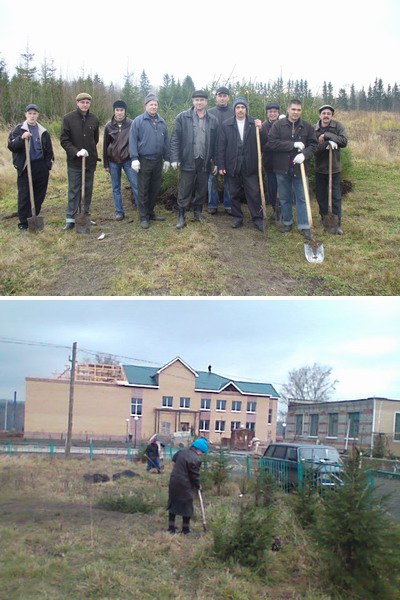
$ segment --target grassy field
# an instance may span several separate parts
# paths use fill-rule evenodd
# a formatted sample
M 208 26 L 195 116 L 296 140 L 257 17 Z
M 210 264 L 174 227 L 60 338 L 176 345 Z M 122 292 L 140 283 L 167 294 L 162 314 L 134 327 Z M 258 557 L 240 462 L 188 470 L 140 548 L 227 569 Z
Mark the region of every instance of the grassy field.
M 241 230 L 232 230 L 230 218 L 224 214 L 209 216 L 205 225 L 190 222 L 183 231 L 175 230 L 176 214 L 159 205 L 158 212 L 167 218 L 165 223 L 156 223 L 147 231 L 140 230 L 137 212 L 130 203 L 130 191 L 125 187 L 124 192 L 128 218 L 121 222 L 115 222 L 110 181 L 101 165 L 96 173 L 92 212 L 97 224 L 88 236 L 61 231 L 65 216 L 67 189 L 65 154 L 60 147 L 57 137 L 53 135 L 56 159 L 42 213 L 46 227 L 42 234 L 22 236 L 17 234 L 16 201 L 16 175 L 6 143 L 8 131 L 0 131 L 0 249 L 0 294 L 4 296 L 313 296 L 340 295 L 398 295 L 400 291 L 400 222 L 398 216 L 398 200 L 400 185 L 400 115 L 387 113 L 348 113 L 337 115 L 347 128 L 353 164 L 345 177 L 353 182 L 353 190 L 343 201 L 343 219 L 344 237 L 325 234 L 320 226 L 316 201 L 311 201 L 317 240 L 324 243 L 325 259 L 322 264 L 310 264 L 305 260 L 303 239 L 298 233 L 282 236 L 275 224 L 269 223 L 267 237 L 254 229 L 248 219 Z M 103 231 L 105 240 L 96 240 Z

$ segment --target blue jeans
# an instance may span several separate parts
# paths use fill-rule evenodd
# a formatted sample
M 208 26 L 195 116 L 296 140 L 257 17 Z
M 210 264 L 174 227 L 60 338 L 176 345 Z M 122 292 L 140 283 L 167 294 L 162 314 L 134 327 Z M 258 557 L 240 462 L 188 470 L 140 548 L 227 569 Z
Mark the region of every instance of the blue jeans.
M 119 163 L 109 162 L 114 204 L 116 214 L 124 214 L 123 203 L 122 205 L 121 182 L 121 174 L 123 169 L 131 186 L 136 207 L 138 206 L 138 174 L 132 169 L 130 160 L 123 163 Z
M 283 225 L 293 225 L 293 215 L 292 211 L 293 203 L 293 194 L 295 194 L 297 215 L 297 226 L 299 230 L 305 229 L 309 229 L 310 225 L 308 221 L 306 204 L 303 186 L 302 179 L 290 174 L 283 175 L 281 174 L 276 174 L 277 178 L 280 202 L 281 206 Z
M 218 208 L 219 204 L 218 181 L 218 175 L 214 176 L 210 173 L 208 181 L 208 208 Z M 223 204 L 225 209 L 231 209 L 231 201 L 229 189 L 228 181 L 227 177 L 224 177 L 224 185 Z
M 151 471 L 151 469 L 156 468 L 159 473 L 161 469 L 160 465 L 159 458 L 155 458 L 149 459 L 148 457 L 147 462 L 147 466 L 146 471 Z

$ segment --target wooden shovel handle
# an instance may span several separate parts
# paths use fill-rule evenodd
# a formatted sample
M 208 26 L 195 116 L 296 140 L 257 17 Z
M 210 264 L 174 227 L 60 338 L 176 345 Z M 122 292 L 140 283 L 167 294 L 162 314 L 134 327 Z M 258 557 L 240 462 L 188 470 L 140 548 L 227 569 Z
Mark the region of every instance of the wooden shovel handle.
M 81 186 L 81 209 L 84 210 L 85 194 L 85 179 L 86 161 L 86 157 L 82 155 L 82 167 Z
M 263 183 L 262 168 L 262 158 L 260 138 L 260 131 L 258 127 L 256 127 L 257 152 L 258 156 L 258 169 L 259 183 L 263 212 L 263 216 L 266 220 L 266 203 L 264 187 Z
M 312 218 L 309 193 L 307 181 L 305 171 L 304 163 L 300 163 L 300 167 L 303 186 L 306 203 L 307 213 L 308 220 L 310 229 L 312 229 L 313 225 Z
M 31 206 L 32 216 L 36 218 L 36 213 L 34 197 L 33 183 L 32 176 L 30 156 L 30 138 L 25 138 L 25 145 L 26 157 L 27 169 L 29 189 L 30 200 Z
M 332 148 L 329 144 L 329 182 L 328 199 L 329 211 L 331 214 L 332 210 L 332 170 L 333 170 L 332 166 L 333 160 L 332 152 Z

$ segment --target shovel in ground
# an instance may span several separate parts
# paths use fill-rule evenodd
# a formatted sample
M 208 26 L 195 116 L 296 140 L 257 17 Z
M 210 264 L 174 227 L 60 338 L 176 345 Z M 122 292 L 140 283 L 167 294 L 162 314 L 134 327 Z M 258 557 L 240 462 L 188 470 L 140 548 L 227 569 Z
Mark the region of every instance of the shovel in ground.
M 329 144 L 329 174 L 328 197 L 328 214 L 323 216 L 323 226 L 325 230 L 329 233 L 337 234 L 336 233 L 338 226 L 338 216 L 332 213 L 332 163 L 333 159 L 332 152 L 332 148 Z
M 202 523 L 204 532 L 208 531 L 207 530 L 207 525 L 206 521 L 204 505 L 201 491 L 199 488 L 198 493 L 199 501 L 201 510 L 202 518 Z
M 44 221 L 42 217 L 36 215 L 33 186 L 33 185 L 30 156 L 30 139 L 25 138 L 25 144 L 28 178 L 30 199 L 32 216 L 27 218 L 28 226 L 28 230 L 33 233 L 36 233 L 44 229 Z
M 313 239 L 304 242 L 304 249 L 306 258 L 308 262 L 314 262 L 319 263 L 323 262 L 324 258 L 324 250 L 322 242 L 319 242 Z M 306 202 L 307 214 L 310 229 L 313 234 L 313 226 L 308 185 L 305 172 L 304 164 L 302 162 L 300 165 L 302 180 Z
M 85 214 L 84 210 L 85 196 L 85 172 L 86 158 L 84 155 L 82 158 L 82 166 L 81 189 L 81 197 L 79 205 L 79 211 L 75 218 L 75 229 L 77 234 L 85 233 L 86 234 L 90 233 L 90 227 L 91 223 L 89 215 Z

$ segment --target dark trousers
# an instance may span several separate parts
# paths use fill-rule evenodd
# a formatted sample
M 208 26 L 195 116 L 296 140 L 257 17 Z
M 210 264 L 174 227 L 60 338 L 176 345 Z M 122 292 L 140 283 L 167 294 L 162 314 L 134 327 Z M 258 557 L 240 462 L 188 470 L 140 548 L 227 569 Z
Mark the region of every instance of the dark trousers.
M 240 196 L 241 188 L 243 187 L 246 199 L 253 222 L 259 221 L 263 221 L 263 213 L 262 209 L 258 175 L 248 175 L 241 174 L 229 177 L 229 187 L 231 198 L 231 215 L 238 219 L 243 219 L 243 214 L 241 206 Z
M 68 173 L 68 203 L 66 217 L 66 222 L 75 222 L 75 217 L 78 212 L 81 201 L 82 175 L 82 171 L 68 167 L 67 171 Z M 92 197 L 94 177 L 94 168 L 85 170 L 85 186 L 84 207 L 81 207 L 82 211 L 89 213 Z
M 275 209 L 276 204 L 277 200 L 277 192 L 278 190 L 276 174 L 273 172 L 266 172 L 265 174 L 267 197 L 267 204 L 271 206 Z
M 191 202 L 194 192 L 194 198 L 193 202 L 194 208 L 202 208 L 207 199 L 208 187 L 208 180 L 209 172 L 203 171 L 204 159 L 196 159 L 195 171 L 181 171 L 178 187 L 178 195 L 177 202 L 179 208 L 187 209 Z
M 150 216 L 154 216 L 154 209 L 157 197 L 159 193 L 161 184 L 163 162 L 162 158 L 155 160 L 150 160 L 143 157 L 139 157 L 140 163 L 140 170 L 138 174 L 138 194 L 139 198 L 138 203 L 139 214 L 141 219 L 149 220 Z
M 315 183 L 316 197 L 318 202 L 320 215 L 324 216 L 328 214 L 329 198 L 329 174 L 315 173 Z M 339 225 L 341 222 L 341 202 L 340 173 L 332 173 L 332 213 L 338 216 Z
M 33 185 L 34 200 L 36 215 L 39 215 L 47 191 L 49 176 L 49 171 L 44 160 L 43 159 L 31 162 L 32 181 Z M 27 219 L 32 216 L 27 167 L 18 178 L 17 182 L 18 194 L 18 214 L 20 225 L 27 228 L 28 224 Z

